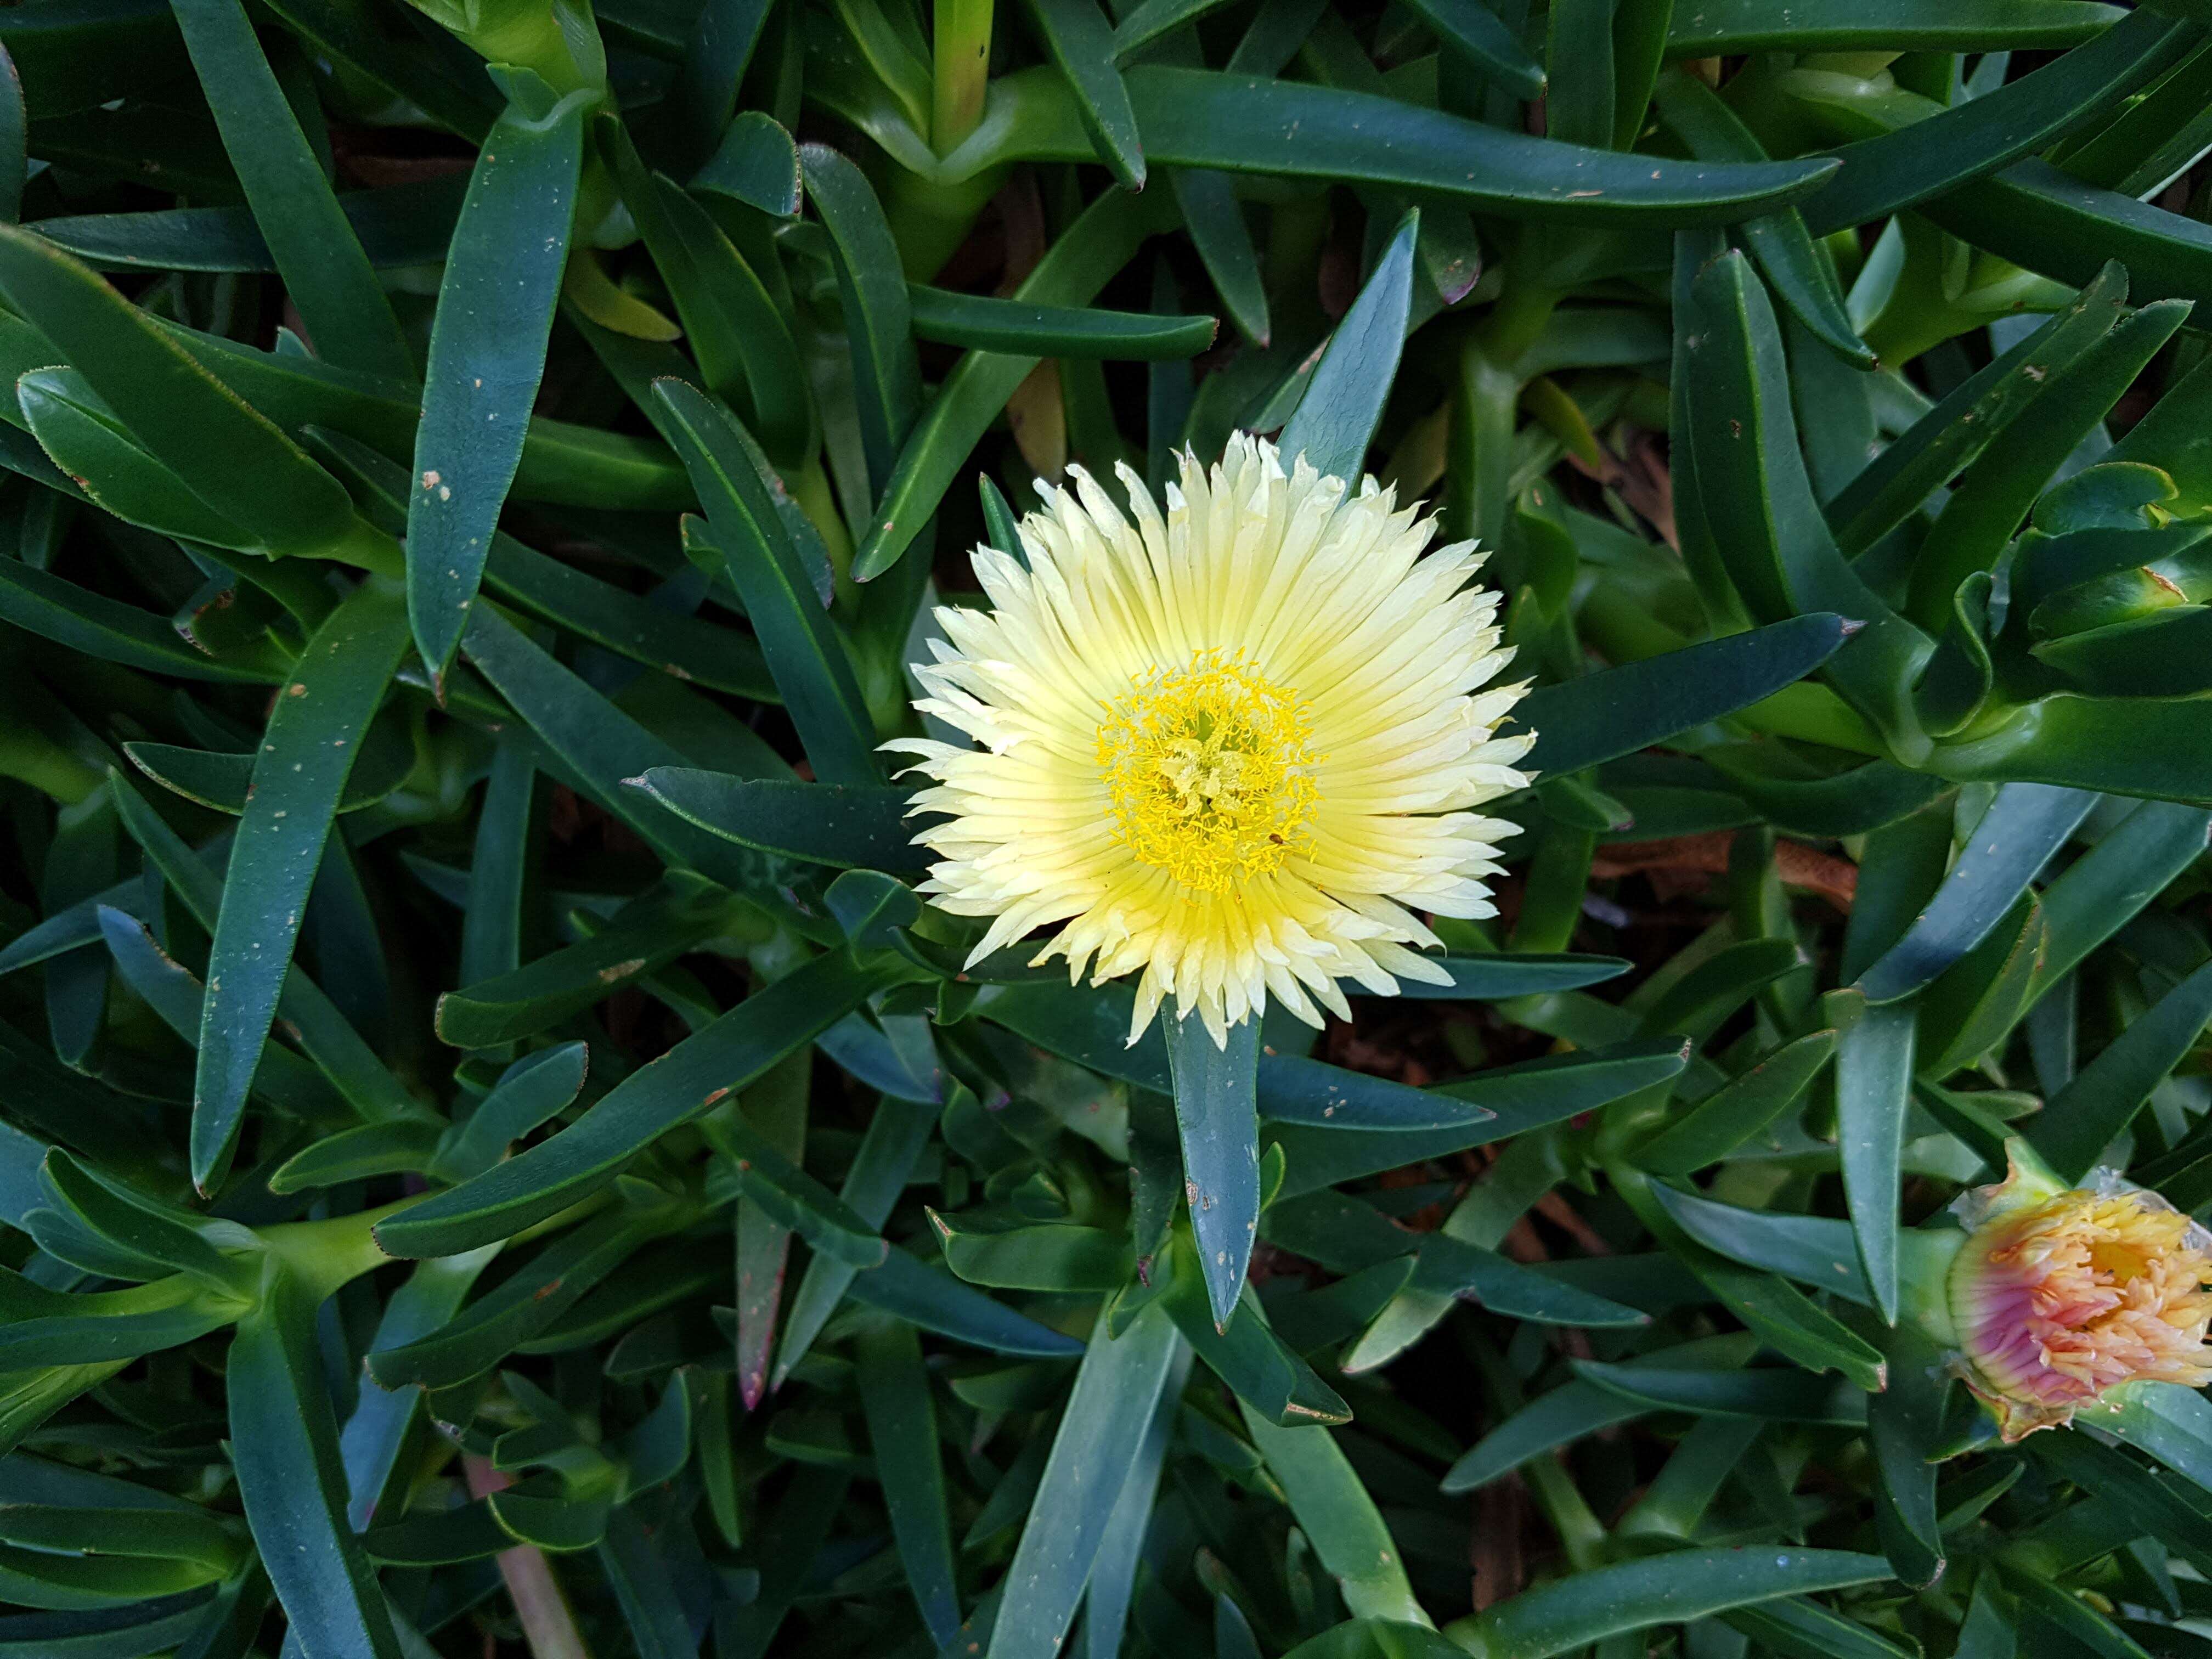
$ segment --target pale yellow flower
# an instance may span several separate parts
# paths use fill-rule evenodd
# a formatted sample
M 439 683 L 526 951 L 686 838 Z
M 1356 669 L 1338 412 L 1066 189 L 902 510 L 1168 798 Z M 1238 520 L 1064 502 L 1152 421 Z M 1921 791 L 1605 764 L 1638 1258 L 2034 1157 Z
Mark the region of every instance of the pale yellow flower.
M 936 782 L 915 796 L 915 809 L 950 815 L 916 837 L 939 857 L 922 889 L 946 912 L 994 919 L 973 959 L 1049 927 L 1036 961 L 1064 955 L 1073 979 L 1139 974 L 1132 1042 L 1171 994 L 1181 1014 L 1198 1013 L 1217 1041 L 1274 998 L 1316 1026 L 1322 1007 L 1349 1015 L 1339 980 L 1388 994 L 1399 977 L 1441 983 L 1448 975 L 1418 951 L 1438 943 L 1416 912 L 1468 918 L 1493 915 L 1484 878 L 1498 872 L 1495 843 L 1516 826 L 1470 810 L 1529 781 L 1514 768 L 1534 737 L 1495 735 L 1523 687 L 1490 685 L 1512 654 L 1499 647 L 1497 593 L 1470 585 L 1480 560 L 1469 543 L 1426 553 L 1434 527 L 1368 478 L 1356 494 L 1303 463 L 1287 477 L 1273 447 L 1240 435 L 1211 471 L 1186 457 L 1163 513 L 1126 467 L 1127 514 L 1080 469 L 1019 527 L 1026 562 L 979 546 L 972 562 L 993 610 L 940 609 L 944 640 L 917 672 L 928 694 L 915 706 L 975 738 L 974 750 L 927 738 L 896 741 Z

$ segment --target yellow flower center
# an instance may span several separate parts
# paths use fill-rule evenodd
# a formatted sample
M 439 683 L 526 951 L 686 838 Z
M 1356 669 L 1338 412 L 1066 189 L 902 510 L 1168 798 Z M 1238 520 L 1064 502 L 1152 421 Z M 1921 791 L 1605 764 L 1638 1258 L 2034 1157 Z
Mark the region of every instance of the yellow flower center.
M 1168 871 L 1181 884 L 1210 893 L 1226 890 L 1248 877 L 1276 870 L 1298 844 L 1319 804 L 1310 770 L 1321 758 L 1309 751 L 1310 718 L 1303 702 L 1241 663 L 1218 652 L 1200 652 L 1187 666 L 1139 674 L 1097 727 L 1097 761 L 1111 798 L 1118 838 L 1143 862 Z

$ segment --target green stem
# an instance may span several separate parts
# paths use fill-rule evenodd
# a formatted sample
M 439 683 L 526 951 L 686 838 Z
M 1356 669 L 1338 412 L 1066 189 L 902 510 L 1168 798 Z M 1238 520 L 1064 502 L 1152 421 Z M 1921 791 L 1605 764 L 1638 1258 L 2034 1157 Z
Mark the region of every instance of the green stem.
M 274 1258 L 290 1269 L 317 1303 L 349 1281 L 392 1260 L 377 1243 L 371 1231 L 377 1223 L 418 1202 L 424 1194 L 418 1194 L 374 1209 L 318 1221 L 280 1224 L 258 1230 L 258 1237 Z
M 1485 348 L 1481 333 L 1470 336 L 1462 350 L 1448 441 L 1449 498 L 1459 535 L 1476 540 L 1487 550 L 1500 547 L 1510 510 L 1510 483 L 1519 389 L 1517 375 Z
M 320 550 L 320 556 L 379 575 L 404 580 L 405 574 L 404 555 L 398 540 L 357 514 L 345 532 L 337 539 Z
M 1573 1569 L 1583 1572 L 1604 1563 L 1607 1531 L 1562 1464 L 1553 1455 L 1546 1453 L 1522 1465 L 1520 1472 L 1559 1538 Z M 1477 1339 L 1473 1348 L 1500 1417 L 1517 1410 L 1525 1403 L 1517 1381 L 1489 1343 Z
M 606 80 L 604 58 L 587 8 L 571 11 L 564 28 L 558 5 L 548 4 L 542 10 L 528 5 L 494 8 L 499 13 L 487 27 L 465 35 L 468 44 L 490 62 L 529 69 L 543 78 L 556 97 L 585 88 L 604 88 Z M 580 62 L 575 47 L 580 43 L 586 46 L 583 56 L 597 62 Z
M 1683 648 L 1692 641 L 1655 616 L 1649 604 L 1616 586 L 1601 581 L 1595 585 L 1577 613 L 1577 625 L 1584 641 L 1596 648 L 1610 662 L 1618 665 L 1644 660 Z
M 994 15 L 994 0 L 938 0 L 935 8 L 933 77 L 931 140 L 939 155 L 948 155 L 975 130 L 982 117 L 988 85 Z
M 1562 297 L 1557 290 L 1535 283 L 1510 283 L 1477 330 L 1477 339 L 1486 351 L 1500 364 L 1516 364 L 1541 334 Z
M 494 1558 L 510 1595 L 525 1643 L 533 1659 L 592 1659 L 548 1557 L 535 1546 L 517 1545 Z M 466 1453 L 462 1459 L 466 1483 L 471 1497 L 482 1498 L 513 1485 L 511 1477 L 492 1468 L 489 1459 Z
M 958 180 L 937 180 L 913 172 L 894 162 L 883 180 L 884 206 L 899 250 L 903 272 L 910 281 L 929 281 L 967 238 L 976 219 L 1005 180 L 1007 167 L 995 163 Z
M 35 787 L 64 806 L 76 805 L 99 791 L 106 781 L 105 773 L 84 762 L 31 726 L 19 725 L 0 735 L 0 775 L 13 778 Z
M 1729 719 L 1770 735 L 1791 737 L 1854 753 L 1885 758 L 1891 753 L 1880 737 L 1856 712 L 1826 687 L 1812 682 L 1799 682 L 1730 715 Z
M 786 475 L 793 497 L 822 536 L 831 566 L 838 599 L 848 606 L 857 601 L 858 591 L 851 580 L 850 569 L 854 547 L 845 520 L 840 512 L 819 452 L 803 466 Z

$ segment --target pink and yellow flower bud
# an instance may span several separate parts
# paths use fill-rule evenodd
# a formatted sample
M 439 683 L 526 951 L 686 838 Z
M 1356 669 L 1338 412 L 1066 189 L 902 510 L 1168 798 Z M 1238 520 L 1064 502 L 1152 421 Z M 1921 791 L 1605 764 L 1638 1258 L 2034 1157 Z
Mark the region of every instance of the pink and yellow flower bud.
M 2085 1188 L 2068 1188 L 2017 1146 L 2005 1182 L 1970 1194 L 1958 1206 L 1968 1233 L 1948 1273 L 1948 1300 L 1966 1381 L 1990 1408 L 2007 1442 L 2070 1420 L 2075 1412 L 2126 1384 L 2151 1381 L 2197 1388 L 2212 1382 L 2212 1348 L 2205 1341 L 2212 1317 L 2212 1236 L 2155 1194 L 2102 1171 Z

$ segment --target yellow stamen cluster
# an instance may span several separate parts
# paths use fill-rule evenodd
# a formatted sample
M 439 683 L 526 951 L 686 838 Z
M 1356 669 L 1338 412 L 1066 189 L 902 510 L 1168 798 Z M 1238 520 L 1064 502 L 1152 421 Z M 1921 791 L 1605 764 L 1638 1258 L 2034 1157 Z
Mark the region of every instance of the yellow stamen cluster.
M 1302 839 L 1318 807 L 1309 715 L 1301 701 L 1218 651 L 1200 651 L 1184 667 L 1140 672 L 1097 728 L 1097 759 L 1110 794 L 1119 837 L 1139 861 L 1167 871 L 1179 884 L 1202 892 L 1223 892 L 1243 877 L 1278 870 Z

